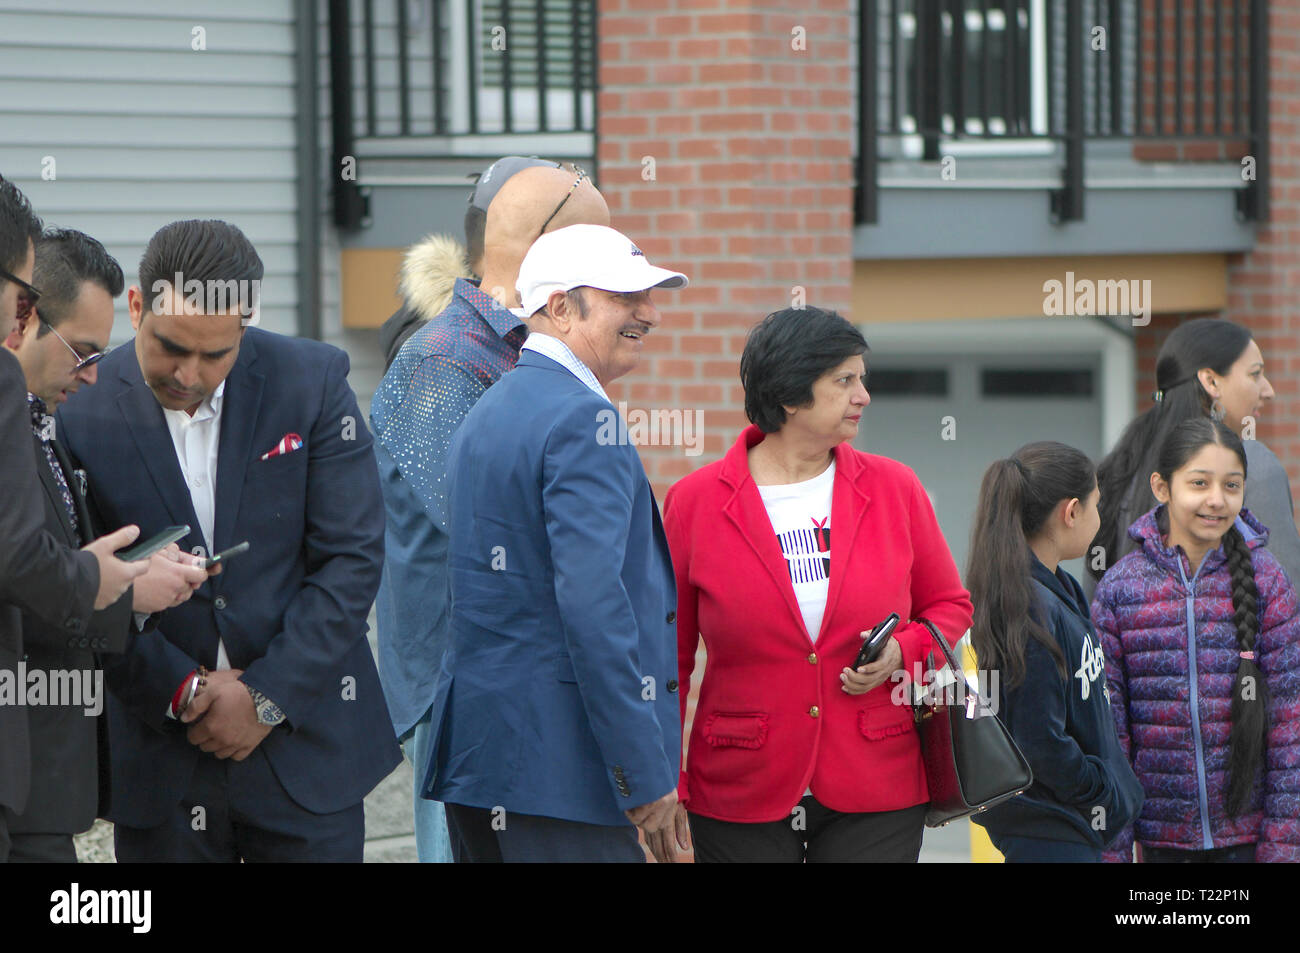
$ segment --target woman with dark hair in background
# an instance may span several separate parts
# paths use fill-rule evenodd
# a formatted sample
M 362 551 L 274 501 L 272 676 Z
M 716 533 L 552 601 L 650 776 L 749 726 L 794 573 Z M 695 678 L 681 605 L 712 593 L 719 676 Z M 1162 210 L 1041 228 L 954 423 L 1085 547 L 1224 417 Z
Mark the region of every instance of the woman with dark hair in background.
M 1300 533 L 1296 529 L 1289 477 L 1276 455 L 1254 437 L 1254 423 L 1263 405 L 1275 395 L 1264 373 L 1262 353 L 1247 328 L 1219 319 L 1195 319 L 1179 325 L 1167 338 L 1157 357 L 1155 404 L 1131 423 L 1098 468 L 1101 526 L 1086 561 L 1094 580 L 1135 546 L 1127 533 L 1133 521 L 1156 505 L 1148 482 L 1163 438 L 1185 419 L 1204 417 L 1219 420 L 1241 438 L 1252 475 L 1244 504 L 1269 531 L 1269 548 L 1293 581 L 1300 578 Z M 1092 558 L 1098 545 L 1104 552 L 1102 561 Z
M 1082 556 L 1098 528 L 1098 490 L 1093 463 L 1082 451 L 1057 442 L 1035 442 L 988 468 L 980 489 L 966 577 L 975 609 L 971 637 L 981 671 L 998 671 L 999 714 L 1033 769 L 1033 785 L 1022 795 L 973 816 L 1008 862 L 1100 862 L 1103 850 L 1135 818 L 1142 802 L 1142 790 L 1120 745 L 1106 695 L 1102 652 L 1080 584 L 1058 564 Z
M 1265 544 L 1269 533 L 1242 505 L 1248 467 L 1242 441 L 1220 422 L 1196 416 L 1176 426 L 1163 440 L 1149 484 L 1160 505 L 1136 521 L 1131 532 L 1142 546 L 1113 565 L 1098 585 L 1091 614 L 1103 641 L 1110 702 L 1121 743 L 1147 795 L 1134 829 L 1125 830 L 1104 856 L 1111 861 L 1131 861 L 1134 836 L 1142 848 L 1142 859 L 1149 862 L 1300 862 L 1300 613 L 1294 588 Z
M 836 313 L 812 307 L 774 312 L 752 330 L 739 363 L 749 426 L 723 459 L 683 478 L 667 494 L 664 519 L 678 585 L 679 685 L 683 714 L 699 641 L 706 643 L 707 661 L 679 789 L 679 802 L 688 807 L 697 861 L 917 861 L 928 794 L 917 731 L 902 696 L 901 668 L 912 674 L 932 648 L 931 635 L 915 618 L 926 617 L 954 644 L 971 624 L 971 606 L 925 490 L 914 473 L 900 463 L 851 448 L 867 403 L 865 341 L 858 330 Z M 894 612 L 902 619 L 874 662 L 854 667 L 863 636 Z

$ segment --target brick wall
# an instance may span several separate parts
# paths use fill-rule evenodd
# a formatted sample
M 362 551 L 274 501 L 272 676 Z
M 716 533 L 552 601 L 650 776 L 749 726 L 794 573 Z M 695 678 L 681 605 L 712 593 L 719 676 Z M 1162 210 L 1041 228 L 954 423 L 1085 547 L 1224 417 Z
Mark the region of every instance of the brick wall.
M 1300 90 L 1294 79 L 1300 69 L 1300 0 L 1278 0 L 1270 5 L 1269 41 L 1271 194 L 1270 221 L 1259 225 L 1255 249 L 1230 263 L 1228 305 L 1224 316 L 1251 329 L 1263 353 L 1267 375 L 1277 394 L 1271 406 L 1261 416 L 1257 435 L 1282 459 L 1291 478 L 1293 497 L 1300 489 L 1300 388 L 1296 387 L 1300 364 L 1300 224 L 1300 164 L 1297 160 L 1297 148 L 1300 144 Z
M 647 469 L 659 498 L 674 480 L 721 455 L 746 423 L 737 365 L 748 329 L 770 311 L 791 305 L 794 286 L 805 287 L 807 304 L 849 311 L 852 265 L 852 173 L 854 89 L 851 0 L 817 0 L 801 4 L 744 0 L 599 0 L 600 91 L 597 133 L 600 188 L 609 202 L 614 226 L 634 238 L 653 263 L 687 272 L 691 288 L 654 294 L 665 323 L 645 340 L 642 366 L 611 388 L 611 398 L 632 408 L 701 410 L 704 424 L 703 454 L 686 457 L 682 447 L 640 447 Z M 802 34 L 806 49 L 793 49 Z
M 1296 299 L 1300 275 L 1300 189 L 1295 184 L 1300 167 L 1294 155 L 1300 140 L 1300 91 L 1293 79 L 1300 66 L 1300 0 L 1280 0 L 1270 5 L 1269 124 L 1272 185 L 1270 196 L 1270 221 L 1258 225 L 1256 248 L 1248 254 L 1233 256 L 1228 267 L 1228 306 L 1219 316 L 1249 327 L 1264 354 L 1266 372 L 1277 396 L 1261 415 L 1256 435 L 1281 458 L 1291 478 L 1293 497 L 1300 491 L 1300 390 L 1295 379 L 1300 369 L 1300 303 Z M 1156 355 L 1167 334 L 1181 321 L 1198 315 L 1155 315 L 1149 327 L 1138 330 L 1137 345 L 1139 411 L 1150 406 Z M 1171 68 L 1172 55 L 1165 55 L 1166 69 Z M 1192 99 L 1188 93 L 1185 108 L 1190 110 Z M 1172 95 L 1172 86 L 1166 84 L 1166 96 Z

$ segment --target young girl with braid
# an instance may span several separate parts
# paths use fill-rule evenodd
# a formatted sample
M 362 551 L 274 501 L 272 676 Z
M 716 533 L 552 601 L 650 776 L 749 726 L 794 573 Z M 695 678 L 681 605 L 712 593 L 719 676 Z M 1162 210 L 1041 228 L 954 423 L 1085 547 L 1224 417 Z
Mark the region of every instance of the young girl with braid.
M 1242 504 L 1246 478 L 1246 455 L 1240 438 L 1221 423 L 1204 417 L 1189 419 L 1172 429 L 1161 445 L 1150 484 L 1159 505 L 1128 528 L 1139 548 L 1119 560 L 1098 584 L 1091 615 L 1103 642 L 1110 701 L 1121 743 L 1145 791 L 1146 802 L 1133 828 L 1125 830 L 1105 854 L 1106 861 L 1131 861 L 1134 837 L 1145 862 L 1300 862 L 1300 617 L 1295 588 L 1266 546 L 1268 532 Z

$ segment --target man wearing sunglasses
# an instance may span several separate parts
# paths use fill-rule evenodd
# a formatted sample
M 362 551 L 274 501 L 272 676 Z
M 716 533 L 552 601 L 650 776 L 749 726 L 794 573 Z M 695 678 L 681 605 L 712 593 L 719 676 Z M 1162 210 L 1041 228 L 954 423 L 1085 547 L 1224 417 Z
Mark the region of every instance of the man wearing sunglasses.
M 481 394 L 516 363 L 526 332 L 522 319 L 507 309 L 520 305 L 515 284 L 525 253 L 540 234 L 573 224 L 609 224 L 607 203 L 583 171 L 544 163 L 515 169 L 502 183 L 487 207 L 481 282 L 456 279 L 450 303 L 404 345 L 378 388 L 371 405 L 371 419 L 387 515 L 385 543 L 387 554 L 377 604 L 380 675 L 395 731 L 404 742 L 415 771 L 414 802 L 417 852 L 421 862 L 448 862 L 452 853 L 441 804 L 419 796 L 430 753 L 429 713 L 448 632 L 446 453 L 454 431 Z M 493 170 L 488 185 L 511 170 Z
M 49 230 L 36 242 L 33 280 L 43 291 L 34 307 L 29 301 L 19 308 L 17 326 L 3 343 L 18 359 L 26 381 L 38 473 L 44 488 L 45 529 L 67 546 L 76 547 L 95 537 L 83 480 L 59 441 L 52 414 L 73 392 L 96 383 L 98 360 L 105 354 L 114 319 L 114 298 L 122 293 L 125 281 L 120 267 L 100 242 L 76 230 Z M 101 749 L 102 676 L 94 673 L 101 687 L 99 701 L 91 708 L 52 697 L 47 704 L 30 708 L 31 787 L 26 810 L 10 818 L 11 862 L 76 862 L 73 834 L 89 829 L 106 798 L 107 751 Z M 129 596 L 93 616 L 86 632 L 88 645 L 72 644 L 60 628 L 24 611 L 21 628 L 28 671 L 97 673 L 100 653 L 120 653 L 127 643 L 132 610 L 145 617 L 185 602 L 208 575 L 174 544 L 148 561 L 149 572 L 137 579 Z
M 81 232 L 69 231 L 49 231 L 37 242 L 33 278 L 47 289 L 34 304 L 27 295 L 19 310 L 16 328 L 5 341 L 22 364 L 28 388 L 53 413 L 73 392 L 95 383 L 97 362 L 106 354 L 114 317 L 113 297 L 121 293 L 123 284 L 121 269 L 99 242 Z
M 79 551 L 60 541 L 44 527 L 44 492 L 38 473 L 26 387 L 21 366 L 8 349 L 0 346 L 0 670 L 12 685 L 24 656 L 22 612 L 27 611 L 60 630 L 66 639 L 89 646 L 89 629 L 94 611 L 114 604 L 148 568 L 148 562 L 127 563 L 114 557 L 113 552 L 133 542 L 140 531 L 131 525 L 92 542 Z M 21 309 L 25 314 L 41 297 L 32 282 L 35 239 L 41 235 L 41 224 L 24 195 L 11 183 L 0 177 L 0 331 L 7 339 Z M 11 848 L 10 822 L 27 807 L 30 785 L 30 742 L 26 705 L 0 704 L 0 863 L 8 860 Z

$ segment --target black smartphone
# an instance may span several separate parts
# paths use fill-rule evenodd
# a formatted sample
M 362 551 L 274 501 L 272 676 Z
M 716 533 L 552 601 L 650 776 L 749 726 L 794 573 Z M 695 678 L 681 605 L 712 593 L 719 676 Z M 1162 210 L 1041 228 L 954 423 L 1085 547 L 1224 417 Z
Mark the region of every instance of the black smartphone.
M 120 559 L 124 561 L 137 561 L 148 558 L 172 543 L 177 541 L 189 534 L 191 528 L 187 525 L 178 525 L 168 527 L 153 537 L 115 554 Z
M 209 569 L 216 565 L 221 564 L 236 556 L 248 551 L 250 548 L 250 542 L 244 541 L 205 560 L 202 568 Z
M 865 640 L 852 666 L 854 672 L 860 667 L 871 663 L 876 660 L 891 636 L 901 617 L 896 613 L 891 613 L 887 618 L 876 626 Z

